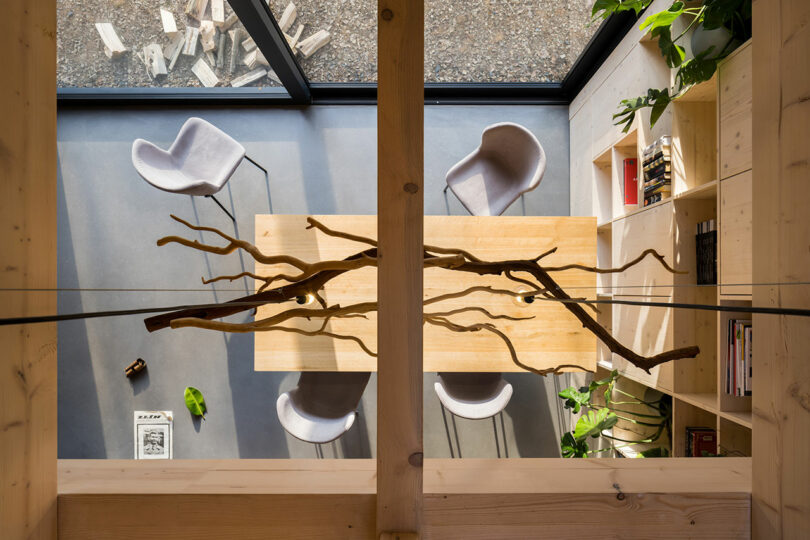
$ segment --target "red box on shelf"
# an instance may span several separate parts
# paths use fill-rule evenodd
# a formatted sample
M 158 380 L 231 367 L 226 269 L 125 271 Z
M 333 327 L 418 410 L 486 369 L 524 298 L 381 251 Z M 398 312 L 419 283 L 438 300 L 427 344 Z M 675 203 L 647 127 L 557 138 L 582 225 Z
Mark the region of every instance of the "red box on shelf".
M 626 158 L 624 161 L 624 205 L 638 205 L 638 166 L 636 158 Z

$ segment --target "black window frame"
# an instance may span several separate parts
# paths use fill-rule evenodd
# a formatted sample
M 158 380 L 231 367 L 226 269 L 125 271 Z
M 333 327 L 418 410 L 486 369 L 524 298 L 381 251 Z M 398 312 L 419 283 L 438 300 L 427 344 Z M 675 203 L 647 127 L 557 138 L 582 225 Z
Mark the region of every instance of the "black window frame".
M 219 87 L 213 88 L 189 88 L 141 87 L 57 88 L 57 103 L 59 107 L 98 105 L 152 105 L 161 104 L 184 105 L 269 105 L 302 106 L 324 104 L 376 104 L 376 83 L 313 83 L 308 80 L 270 10 L 265 0 L 228 0 L 231 6 L 284 87 L 244 88 Z M 568 105 L 638 20 L 632 11 L 610 15 L 599 27 L 562 81 L 549 83 L 425 83 L 425 103 L 439 105 L 465 104 L 495 105 L 500 104 L 523 105 Z

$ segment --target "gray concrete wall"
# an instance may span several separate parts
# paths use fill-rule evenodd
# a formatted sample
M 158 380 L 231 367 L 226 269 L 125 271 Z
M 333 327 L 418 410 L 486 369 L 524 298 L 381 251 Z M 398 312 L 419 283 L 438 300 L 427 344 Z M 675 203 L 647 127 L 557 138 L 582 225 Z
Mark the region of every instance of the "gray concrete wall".
M 301 109 L 268 108 L 117 110 L 62 110 L 58 118 L 59 191 L 58 284 L 64 290 L 59 293 L 59 313 L 67 313 L 225 301 L 252 292 L 248 280 L 203 287 L 199 278 L 251 270 L 253 262 L 243 254 L 212 256 L 175 245 L 158 248 L 154 240 L 169 233 L 216 241 L 207 235 L 194 235 L 168 217 L 171 212 L 194 223 L 216 226 L 251 241 L 254 233 L 253 216 L 260 213 L 376 214 L 376 108 L 367 106 L 336 106 Z M 253 335 L 230 335 L 191 329 L 146 333 L 140 315 L 59 323 L 59 458 L 131 458 L 133 453 L 132 410 L 167 409 L 175 411 L 174 454 L 176 458 L 256 458 L 315 457 L 314 448 L 287 435 L 278 422 L 274 406 L 279 393 L 294 387 L 298 374 L 253 372 Z M 549 165 L 541 186 L 511 207 L 507 214 L 569 215 L 568 107 L 431 106 L 425 109 L 425 209 L 427 214 L 465 214 L 459 202 L 442 194 L 445 172 L 478 145 L 482 128 L 497 121 L 517 121 L 533 131 L 547 150 Z M 243 143 L 249 154 L 270 169 L 269 181 L 247 162 L 241 165 L 219 197 L 238 217 L 235 226 L 211 200 L 165 193 L 150 186 L 135 173 L 130 158 L 131 141 L 140 136 L 167 148 L 188 116 L 204 117 Z M 510 456 L 558 457 L 559 430 L 553 379 L 543 380 L 530 374 L 507 375 L 516 392 L 506 412 L 506 429 Z M 359 422 L 325 456 L 370 457 L 376 453 L 376 380 L 373 376 L 361 404 Z M 435 374 L 425 374 L 425 448 L 427 457 L 450 456 L 434 384 Z M 464 458 L 496 455 L 491 421 L 457 421 Z M 210 410 L 205 422 L 192 419 L 183 404 L 183 388 L 194 385 L 203 392 Z M 123 376 L 124 367 L 140 356 L 148 362 L 148 373 L 131 382 Z

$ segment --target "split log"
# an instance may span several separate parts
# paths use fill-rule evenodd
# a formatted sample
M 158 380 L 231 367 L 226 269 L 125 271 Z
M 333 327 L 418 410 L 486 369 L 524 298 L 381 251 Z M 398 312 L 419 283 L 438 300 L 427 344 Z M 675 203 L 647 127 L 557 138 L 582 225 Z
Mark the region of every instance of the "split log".
M 168 70 L 170 71 L 173 69 L 176 62 L 182 52 L 185 41 L 185 37 L 178 33 L 168 47 L 164 51 L 165 58 L 169 61 Z
M 224 0 L 211 0 L 211 16 L 214 24 L 221 25 L 225 22 L 225 17 Z
M 171 39 L 173 39 L 181 33 L 178 30 L 174 16 L 172 12 L 166 9 L 161 7 L 160 10 L 160 14 L 163 30 L 165 35 L 166 35 Z
M 211 66 L 216 66 L 216 58 L 213 52 L 211 51 L 207 51 L 204 53 L 206 58 L 207 58 L 210 65 Z
M 236 78 L 231 81 L 231 87 L 241 87 L 256 81 L 260 79 L 265 76 L 267 72 L 265 68 L 258 68 L 241 76 Z
M 264 56 L 258 49 L 254 49 L 245 55 L 243 62 L 248 68 L 252 70 L 257 68 L 257 66 L 264 66 L 269 67 L 269 63 Z
M 292 1 L 286 7 L 279 21 L 279 26 L 282 32 L 286 32 L 290 28 L 294 22 L 297 16 L 297 11 L 296 7 Z
M 128 50 L 124 47 L 111 23 L 95 23 L 95 26 L 101 38 L 104 45 L 104 51 L 107 57 L 113 59 L 117 58 Z
M 203 58 L 199 58 L 192 68 L 192 72 L 196 75 L 204 87 L 212 87 L 217 86 L 220 82 L 214 71 L 212 69 Z
M 243 49 L 247 52 L 249 52 L 255 49 L 256 45 L 252 37 L 248 37 L 248 39 L 244 40 L 241 45 Z
M 228 70 L 228 74 L 233 74 L 236 64 L 238 58 L 239 50 L 239 45 L 241 37 L 241 29 L 237 28 L 228 32 L 231 42 L 231 52 L 229 60 Z
M 237 14 L 233 13 L 227 17 L 223 23 L 219 24 L 215 21 L 215 25 L 219 28 L 221 32 L 226 32 L 239 20 Z
M 202 20 L 206 10 L 208 2 L 208 0 L 188 0 L 185 9 L 185 14 L 198 20 Z
M 299 24 L 295 33 L 293 36 L 291 36 L 285 33 L 285 37 L 288 43 L 291 50 L 294 51 L 302 33 L 304 28 L 304 24 Z
M 143 48 L 143 56 L 144 62 L 147 68 L 147 72 L 152 79 L 167 75 L 167 70 L 163 54 L 162 48 L 159 44 L 151 43 Z
M 219 34 L 219 40 L 217 52 L 216 63 L 216 68 L 221 69 L 224 65 L 224 57 L 225 45 L 226 37 L 224 33 Z
M 199 31 L 201 44 L 202 44 L 203 51 L 208 52 L 213 51 L 216 47 L 216 34 L 217 30 L 211 20 L 201 21 Z
M 281 81 L 278 77 L 274 70 L 270 69 L 267 73 L 268 78 L 272 79 L 271 80 L 279 85 L 283 85 Z
M 183 54 L 189 56 L 196 56 L 196 51 L 199 34 L 199 29 L 191 26 L 187 26 L 186 29 L 184 42 Z
M 325 30 L 319 30 L 319 31 L 299 43 L 297 47 L 304 57 L 307 58 L 324 46 L 329 43 L 331 36 L 329 32 Z

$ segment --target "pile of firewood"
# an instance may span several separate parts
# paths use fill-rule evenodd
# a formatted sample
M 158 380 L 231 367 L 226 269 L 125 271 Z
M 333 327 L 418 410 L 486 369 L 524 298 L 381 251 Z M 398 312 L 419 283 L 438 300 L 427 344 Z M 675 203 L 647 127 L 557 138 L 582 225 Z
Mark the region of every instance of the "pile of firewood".
M 180 55 L 197 57 L 191 69 L 204 87 L 214 87 L 223 83 L 223 77 L 233 87 L 241 87 L 267 77 L 281 85 L 281 82 L 254 41 L 242 27 L 236 14 L 232 12 L 226 15 L 226 5 L 224 0 L 188 0 L 184 11 L 189 20 L 197 20 L 197 26 L 192 23 L 187 25 L 184 32 L 179 31 L 174 13 L 165 8 L 160 8 L 159 14 L 163 30 L 169 44 L 165 47 L 158 43 L 150 43 L 135 53 L 145 66 L 150 79 L 154 80 L 165 76 L 174 68 Z M 331 37 L 327 30 L 319 30 L 305 39 L 301 39 L 305 24 L 299 24 L 292 36 L 288 33 L 297 18 L 296 6 L 291 1 L 285 9 L 278 23 L 293 53 L 308 58 L 329 42 Z M 104 46 L 105 54 L 112 59 L 118 58 L 128 50 L 117 35 L 112 23 L 106 22 L 95 24 Z M 240 63 L 248 68 L 246 73 L 234 77 Z M 230 50 L 226 59 L 226 41 L 230 42 Z M 198 43 L 201 50 L 198 56 Z

